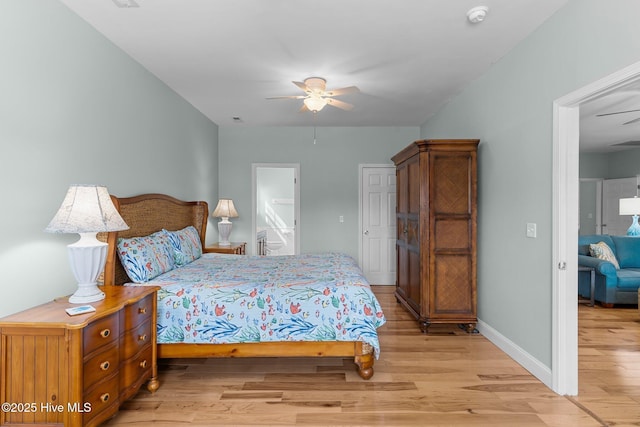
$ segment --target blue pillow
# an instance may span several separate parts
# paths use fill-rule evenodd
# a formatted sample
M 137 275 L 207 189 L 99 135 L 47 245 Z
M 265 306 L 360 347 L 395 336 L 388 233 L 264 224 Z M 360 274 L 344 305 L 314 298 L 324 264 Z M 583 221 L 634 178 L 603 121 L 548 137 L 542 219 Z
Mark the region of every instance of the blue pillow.
M 130 279 L 136 283 L 144 283 L 176 267 L 172 248 L 166 233 L 159 231 L 148 236 L 128 238 L 119 238 L 117 242 L 118 253 L 121 263 Z
M 167 235 L 174 254 L 174 259 L 175 265 L 179 267 L 187 264 L 201 257 L 202 253 L 202 244 L 197 230 L 192 225 L 177 231 L 162 230 Z

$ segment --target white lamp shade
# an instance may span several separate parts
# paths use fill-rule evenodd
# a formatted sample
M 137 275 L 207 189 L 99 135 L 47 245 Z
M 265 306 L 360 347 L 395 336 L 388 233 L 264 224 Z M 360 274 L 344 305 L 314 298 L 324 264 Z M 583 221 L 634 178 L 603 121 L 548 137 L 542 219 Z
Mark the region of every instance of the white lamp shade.
M 59 233 L 75 233 L 104 232 L 125 230 L 129 228 L 116 209 L 110 197 L 106 187 L 94 185 L 71 185 L 58 211 L 45 230 L 46 232 Z
M 214 217 L 228 218 L 233 217 L 238 217 L 238 213 L 235 208 L 232 199 L 220 199 L 212 215 Z
M 623 198 L 619 200 L 619 215 L 640 215 L 640 197 L 634 197 L 632 198 Z

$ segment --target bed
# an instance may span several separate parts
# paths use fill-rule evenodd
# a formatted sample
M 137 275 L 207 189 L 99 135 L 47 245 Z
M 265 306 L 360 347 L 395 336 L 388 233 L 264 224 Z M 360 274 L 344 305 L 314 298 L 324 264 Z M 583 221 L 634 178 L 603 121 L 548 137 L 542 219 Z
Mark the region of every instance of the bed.
M 114 204 L 130 228 L 124 231 L 108 233 L 106 237 L 109 247 L 104 279 L 105 286 L 132 285 L 140 286 L 149 285 L 160 286 L 158 293 L 158 336 L 157 353 L 159 358 L 270 357 L 353 357 L 358 373 L 364 380 L 373 377 L 373 364 L 379 353 L 379 344 L 376 329 L 386 322 L 379 304 L 358 267 L 350 257 L 336 253 L 270 257 L 206 253 L 205 240 L 209 205 L 203 201 L 182 201 L 164 194 L 147 194 L 127 198 L 112 197 Z M 135 244 L 140 237 L 155 236 L 165 233 L 183 238 L 185 230 L 192 232 L 192 240 L 197 239 L 203 253 L 164 271 L 160 275 L 134 284 L 129 276 L 133 272 L 125 251 L 128 243 Z

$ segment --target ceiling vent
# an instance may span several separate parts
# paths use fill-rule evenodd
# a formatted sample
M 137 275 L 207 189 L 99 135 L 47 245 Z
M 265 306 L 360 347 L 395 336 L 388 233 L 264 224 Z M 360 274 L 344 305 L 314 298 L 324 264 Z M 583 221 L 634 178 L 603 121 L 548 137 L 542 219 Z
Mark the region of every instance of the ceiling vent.
M 134 0 L 113 0 L 114 3 L 117 7 L 122 8 L 135 8 L 139 7 L 139 4 Z

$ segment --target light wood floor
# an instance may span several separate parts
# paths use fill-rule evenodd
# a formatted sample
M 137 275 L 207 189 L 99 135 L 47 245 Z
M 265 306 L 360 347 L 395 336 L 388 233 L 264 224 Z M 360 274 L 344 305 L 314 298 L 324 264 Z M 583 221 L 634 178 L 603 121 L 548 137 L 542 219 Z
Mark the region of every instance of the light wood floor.
M 615 426 L 640 426 L 640 315 L 637 309 L 609 309 L 579 305 L 579 397 L 558 396 L 479 334 L 469 335 L 454 326 L 432 326 L 428 335 L 421 334 L 416 323 L 395 301 L 392 287 L 374 287 L 389 322 L 379 330 L 382 353 L 375 365 L 375 376 L 367 382 L 357 376 L 352 360 L 332 359 L 224 359 L 162 360 L 159 370 L 161 388 L 153 395 L 144 390 L 123 405 L 118 415 L 104 426 L 160 425 L 164 426 L 265 425 L 432 426 Z

